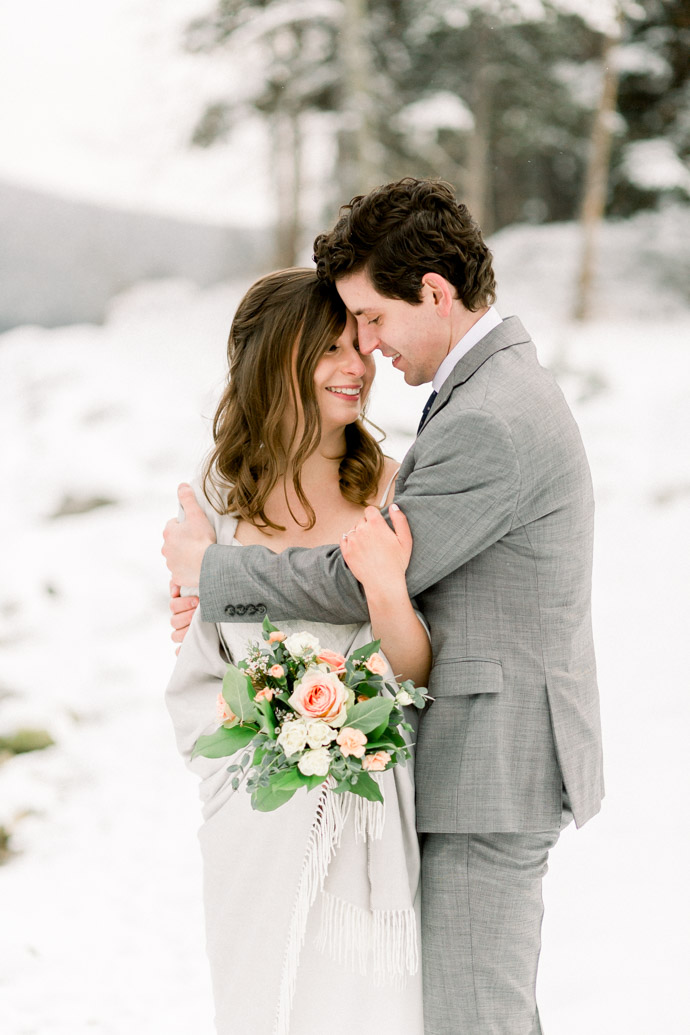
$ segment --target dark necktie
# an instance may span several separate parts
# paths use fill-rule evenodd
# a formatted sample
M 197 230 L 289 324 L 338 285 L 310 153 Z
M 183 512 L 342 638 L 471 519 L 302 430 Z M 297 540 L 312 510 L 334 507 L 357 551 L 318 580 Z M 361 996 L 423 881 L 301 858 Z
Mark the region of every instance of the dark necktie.
M 424 407 L 417 431 L 417 435 L 421 431 L 429 412 L 437 395 L 437 391 L 432 391 Z

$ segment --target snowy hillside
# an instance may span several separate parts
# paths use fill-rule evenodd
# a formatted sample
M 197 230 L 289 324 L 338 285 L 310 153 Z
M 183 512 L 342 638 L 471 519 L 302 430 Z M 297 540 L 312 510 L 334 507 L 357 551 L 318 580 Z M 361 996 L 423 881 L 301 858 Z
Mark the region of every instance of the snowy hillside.
M 0 1030 L 7 1035 L 210 1035 L 212 1023 L 201 919 L 195 783 L 177 757 L 162 695 L 174 658 L 167 627 L 167 579 L 160 551 L 162 525 L 175 512 L 175 485 L 194 473 L 207 442 L 208 422 L 224 371 L 224 345 L 231 316 L 245 283 L 200 290 L 183 281 L 142 283 L 114 301 L 105 326 L 21 327 L 0 337 L 0 480 L 4 489 L 0 525 L 4 561 L 0 592 L 0 738 L 23 726 L 47 729 L 56 746 L 0 762 L 0 826 L 10 832 L 10 855 L 0 872 Z M 545 883 L 546 914 L 540 988 L 543 1029 L 561 1035 L 683 1035 L 689 1013 L 684 918 L 688 916 L 687 845 L 683 827 L 689 706 L 684 645 L 690 616 L 690 556 L 686 545 L 690 511 L 690 316 L 688 309 L 690 210 L 677 209 L 604 228 L 596 319 L 576 328 L 567 319 L 577 238 L 574 226 L 510 228 L 495 239 L 500 314 L 517 313 L 532 332 L 544 363 L 554 365 L 580 424 L 592 464 L 598 507 L 595 585 L 595 626 L 603 704 L 608 793 L 603 812 L 581 832 L 565 831 Z M 428 391 L 407 388 L 385 363 L 381 365 L 371 417 L 389 432 L 387 451 L 403 456 Z

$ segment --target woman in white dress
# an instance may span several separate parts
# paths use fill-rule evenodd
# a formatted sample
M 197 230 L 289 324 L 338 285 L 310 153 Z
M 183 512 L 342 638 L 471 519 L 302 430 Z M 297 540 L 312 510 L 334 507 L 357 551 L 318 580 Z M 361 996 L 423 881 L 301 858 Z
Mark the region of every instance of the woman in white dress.
M 227 663 L 245 657 L 250 641 L 261 641 L 261 614 L 247 616 L 247 623 L 205 624 L 195 613 L 166 694 L 181 753 L 201 778 L 204 823 L 201 829 L 207 938 L 219 1035 L 343 1035 L 356 1029 L 423 1035 L 418 927 L 419 859 L 414 823 L 413 773 L 410 765 L 379 774 L 384 806 L 348 794 L 333 795 L 327 785 L 308 794 L 302 790 L 274 813 L 253 812 L 245 786 L 233 790 L 227 759 L 190 758 L 197 737 L 216 728 L 215 704 Z M 334 292 L 319 284 L 312 270 L 291 269 L 272 274 L 256 283 L 240 303 L 230 333 L 228 383 L 214 419 L 214 446 L 196 493 L 214 526 L 218 541 L 241 547 L 263 545 L 274 551 L 340 542 L 347 563 L 366 593 L 372 624 L 339 626 L 269 618 L 285 633 L 309 632 L 326 648 L 344 655 L 376 637 L 393 673 L 425 685 L 430 664 L 428 635 L 408 596 L 404 578 L 412 543 L 402 512 L 391 511 L 396 536 L 378 512 L 391 498 L 397 463 L 385 457 L 362 421 L 374 373 L 374 359 L 359 354 L 355 323 Z

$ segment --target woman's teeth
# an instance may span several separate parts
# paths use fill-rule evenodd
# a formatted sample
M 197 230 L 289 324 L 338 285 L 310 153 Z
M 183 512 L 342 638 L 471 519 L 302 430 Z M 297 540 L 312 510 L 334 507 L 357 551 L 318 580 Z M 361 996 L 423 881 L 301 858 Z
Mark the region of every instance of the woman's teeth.
M 330 392 L 337 394 L 342 394 L 350 396 L 358 396 L 362 390 L 359 388 L 347 388 L 329 387 L 326 389 Z

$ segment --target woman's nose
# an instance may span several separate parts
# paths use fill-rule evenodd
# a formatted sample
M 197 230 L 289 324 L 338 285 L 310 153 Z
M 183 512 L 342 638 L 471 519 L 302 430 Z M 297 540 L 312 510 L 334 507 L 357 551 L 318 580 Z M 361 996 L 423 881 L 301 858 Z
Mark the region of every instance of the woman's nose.
M 353 346 L 348 351 L 346 358 L 345 368 L 347 372 L 359 377 L 363 376 L 366 370 L 366 367 L 360 354 Z

